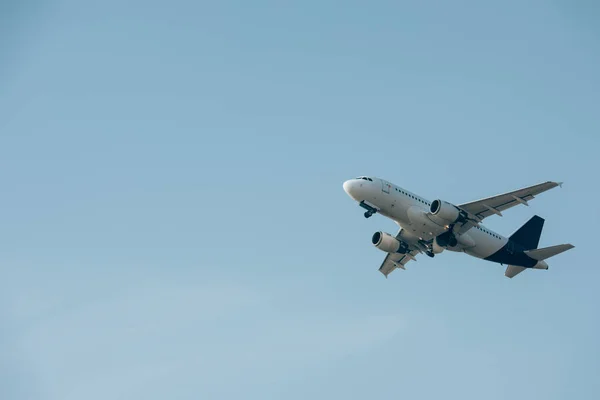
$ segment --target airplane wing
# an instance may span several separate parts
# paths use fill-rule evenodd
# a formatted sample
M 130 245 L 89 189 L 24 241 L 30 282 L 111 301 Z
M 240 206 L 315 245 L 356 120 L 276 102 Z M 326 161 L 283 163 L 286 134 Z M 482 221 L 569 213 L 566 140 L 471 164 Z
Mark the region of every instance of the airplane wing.
M 392 253 L 388 253 L 380 267 L 379 270 L 386 278 L 393 271 L 397 268 L 405 269 L 405 265 L 412 259 L 416 260 L 414 257 L 420 252 L 415 249 L 406 254 Z
M 527 201 L 531 200 L 537 195 L 542 193 L 557 186 L 561 186 L 563 182 L 555 182 L 550 181 L 506 193 L 459 205 L 457 206 L 470 214 L 480 221 L 489 216 L 495 214 L 501 216 L 503 211 L 519 204 L 528 205 Z
M 409 252 L 405 254 L 395 253 L 388 253 L 380 267 L 379 270 L 386 278 L 393 271 L 397 268 L 405 269 L 405 265 L 411 260 L 416 260 L 415 256 L 421 252 L 417 247 L 409 244 L 408 246 Z M 401 240 L 400 235 L 401 230 L 399 230 L 396 236 L 396 239 Z

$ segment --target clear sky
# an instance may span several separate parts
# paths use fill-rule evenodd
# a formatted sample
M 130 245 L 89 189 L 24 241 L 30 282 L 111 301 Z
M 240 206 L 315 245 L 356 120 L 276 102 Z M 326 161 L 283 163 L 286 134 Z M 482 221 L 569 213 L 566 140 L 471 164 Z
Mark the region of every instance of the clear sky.
M 600 269 L 598 263 L 600 112 L 600 9 L 595 1 L 294 1 L 28 1 L 0 6 L 0 55 L 0 398 L 9 400 L 184 399 L 532 399 L 600 399 Z M 530 204 L 486 219 L 486 226 L 508 236 L 536 213 L 546 219 L 541 246 L 572 242 L 577 248 L 549 260 L 549 271 L 526 271 L 510 281 L 502 266 L 452 253 L 419 260 L 385 278 L 377 271 L 384 255 L 369 243 L 374 231 L 396 232 L 396 225 L 378 215 L 366 221 L 360 208 L 342 191 L 342 181 L 360 175 L 380 176 L 425 197 L 461 203 L 548 180 L 566 181 L 564 187 L 545 193 Z

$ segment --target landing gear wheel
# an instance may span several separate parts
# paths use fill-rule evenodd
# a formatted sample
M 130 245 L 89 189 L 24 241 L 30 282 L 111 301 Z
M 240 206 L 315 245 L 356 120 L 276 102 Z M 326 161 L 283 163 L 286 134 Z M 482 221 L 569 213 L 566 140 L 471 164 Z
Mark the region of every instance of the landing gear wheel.
M 373 214 L 371 211 L 367 211 L 364 213 L 364 217 L 366 218 L 370 218 Z
M 429 257 L 433 258 L 435 255 L 433 252 L 429 251 L 426 252 L 426 253 Z

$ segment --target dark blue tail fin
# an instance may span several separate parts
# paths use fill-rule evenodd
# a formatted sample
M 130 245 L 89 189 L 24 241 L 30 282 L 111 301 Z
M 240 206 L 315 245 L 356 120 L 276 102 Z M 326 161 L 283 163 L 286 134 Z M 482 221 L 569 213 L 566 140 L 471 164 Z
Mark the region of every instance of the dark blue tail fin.
M 525 250 L 537 249 L 545 220 L 539 216 L 535 215 L 526 223 L 514 233 L 510 236 L 510 240 L 524 246 Z

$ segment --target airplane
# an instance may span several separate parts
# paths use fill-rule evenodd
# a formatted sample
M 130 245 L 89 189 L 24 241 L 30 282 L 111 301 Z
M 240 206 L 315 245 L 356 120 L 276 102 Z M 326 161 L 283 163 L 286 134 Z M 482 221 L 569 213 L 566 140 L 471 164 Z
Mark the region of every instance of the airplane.
M 400 228 L 395 237 L 383 231 L 375 232 L 372 237 L 372 245 L 388 254 L 378 270 L 386 277 L 397 268 L 405 270 L 405 265 L 419 254 L 424 253 L 432 258 L 446 250 L 456 252 L 463 252 L 471 256 L 507 266 L 505 270 L 505 277 L 512 278 L 526 269 L 549 269 L 545 260 L 573 248 L 573 244 L 564 244 L 542 248 L 538 247 L 545 219 L 535 215 L 509 237 L 505 237 L 485 227 L 481 223 L 485 218 L 494 215 L 502 216 L 502 211 L 518 205 L 529 206 L 528 202 L 536 196 L 555 187 L 562 186 L 562 182 L 549 181 L 510 192 L 462 204 L 456 205 L 440 199 L 429 201 L 409 191 L 380 178 L 365 176 L 360 176 L 343 182 L 343 190 L 364 209 L 364 218 L 369 218 L 375 214 L 379 214 L 393 220 Z

